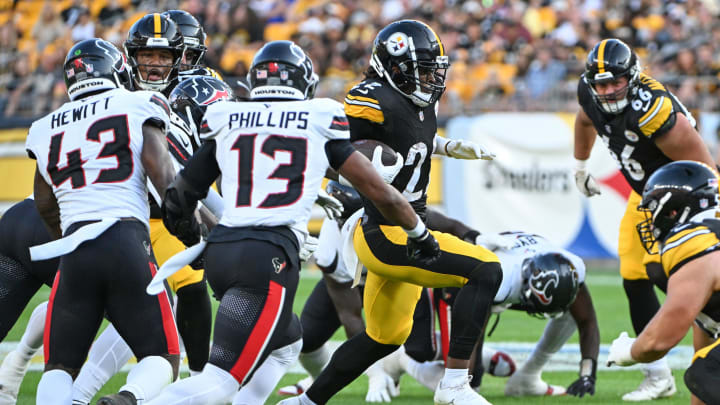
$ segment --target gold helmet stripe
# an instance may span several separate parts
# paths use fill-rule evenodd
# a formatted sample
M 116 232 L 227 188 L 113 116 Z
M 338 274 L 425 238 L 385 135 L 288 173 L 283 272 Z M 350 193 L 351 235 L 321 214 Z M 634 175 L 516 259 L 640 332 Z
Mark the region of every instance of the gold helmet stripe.
M 444 48 L 442 42 L 441 42 L 439 37 L 437 34 L 429 25 L 425 24 L 430 31 L 432 32 L 435 37 L 440 49 L 440 56 L 444 56 Z
M 598 73 L 603 73 L 605 72 L 604 59 L 604 54 L 605 46 L 608 40 L 606 39 L 599 44 L 598 54 L 597 58 L 598 64 Z
M 156 38 L 160 38 L 161 36 L 161 26 L 162 28 L 161 20 L 161 16 L 158 12 L 153 14 L 154 18 L 154 37 Z

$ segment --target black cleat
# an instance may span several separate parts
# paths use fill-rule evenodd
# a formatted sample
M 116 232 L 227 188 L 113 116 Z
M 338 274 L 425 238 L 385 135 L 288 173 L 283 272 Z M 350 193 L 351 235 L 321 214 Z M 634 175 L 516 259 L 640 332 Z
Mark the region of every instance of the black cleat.
M 122 391 L 118 393 L 105 396 L 99 399 L 96 405 L 137 405 L 137 401 L 133 394 L 127 391 Z

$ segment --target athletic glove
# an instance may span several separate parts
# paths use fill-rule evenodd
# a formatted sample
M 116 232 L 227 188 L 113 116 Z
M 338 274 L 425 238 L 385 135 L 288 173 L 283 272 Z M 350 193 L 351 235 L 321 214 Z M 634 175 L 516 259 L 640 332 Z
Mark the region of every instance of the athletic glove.
M 637 362 L 632 358 L 631 351 L 631 347 L 636 339 L 628 336 L 627 332 L 623 331 L 612 343 L 608 355 L 607 366 L 615 365 L 622 366 L 629 366 L 634 364 Z
M 179 202 L 178 190 L 174 188 L 169 188 L 166 192 L 165 198 L 161 207 L 161 212 L 163 223 L 168 231 L 182 242 L 187 247 L 197 244 L 200 240 L 202 230 L 194 214 L 190 215 L 189 217 L 184 215 L 184 211 Z
M 382 154 L 383 150 L 382 146 L 377 146 L 373 152 L 371 162 L 377 171 L 383 179 L 385 183 L 390 184 L 394 181 L 395 178 L 402 168 L 404 163 L 404 160 L 401 154 L 396 152 L 396 163 L 390 166 L 387 166 L 382 163 Z
M 475 239 L 475 244 L 485 247 L 489 250 L 494 251 L 501 249 L 511 249 L 515 244 L 515 240 L 506 237 L 498 234 L 489 233 L 487 234 L 482 234 L 478 235 Z
M 492 160 L 497 156 L 495 154 L 489 151 L 480 145 L 470 141 L 464 140 L 450 140 L 445 146 L 446 151 L 448 156 L 458 159 L 475 160 L 475 159 Z
M 318 239 L 312 236 L 308 236 L 305 241 L 305 242 L 301 247 L 299 252 L 299 256 L 301 261 L 307 261 L 311 257 L 318 247 L 319 241 Z
M 324 189 L 320 189 L 315 203 L 323 208 L 325 212 L 327 217 L 334 220 L 341 218 L 344 208 L 341 202 L 335 198 L 329 195 Z
M 407 257 L 412 261 L 417 261 L 425 265 L 430 265 L 438 259 L 441 253 L 439 245 L 437 241 L 429 231 L 426 229 L 419 237 L 415 238 L 408 236 L 407 243 Z
M 586 165 L 586 161 L 582 160 L 576 160 L 576 166 L 574 170 L 574 176 L 577 187 L 581 193 L 588 197 L 601 194 L 601 191 L 597 183 L 594 178 L 587 170 Z
M 566 392 L 571 395 L 579 397 L 583 397 L 585 394 L 594 395 L 595 391 L 596 373 L 597 363 L 595 359 L 583 359 L 580 364 L 581 369 L 580 372 L 580 377 L 569 386 Z

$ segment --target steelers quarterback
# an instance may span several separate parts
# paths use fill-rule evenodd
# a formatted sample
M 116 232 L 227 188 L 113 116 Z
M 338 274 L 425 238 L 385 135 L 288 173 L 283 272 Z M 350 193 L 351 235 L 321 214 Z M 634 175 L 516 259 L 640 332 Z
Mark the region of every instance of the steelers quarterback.
M 644 259 L 646 253 L 636 232 L 636 225 L 645 219 L 643 214 L 635 209 L 641 200 L 643 188 L 649 176 L 663 165 L 676 160 L 695 160 L 714 166 L 713 159 L 695 128 L 695 120 L 679 100 L 661 83 L 642 72 L 637 55 L 629 46 L 617 39 L 605 39 L 596 44 L 588 55 L 584 73 L 578 82 L 578 98 L 581 108 L 576 116 L 574 134 L 575 179 L 580 192 L 589 197 L 600 193 L 600 188 L 589 172 L 586 164 L 597 136 L 606 144 L 632 190 L 620 225 L 618 251 L 623 286 L 629 302 L 630 314 L 635 333 L 639 334 L 660 307 L 648 274 L 657 273 L 658 263 Z M 666 361 L 661 359 L 646 366 L 644 380 L 636 390 L 624 395 L 622 400 L 631 401 L 649 400 L 673 395 L 677 389 Z

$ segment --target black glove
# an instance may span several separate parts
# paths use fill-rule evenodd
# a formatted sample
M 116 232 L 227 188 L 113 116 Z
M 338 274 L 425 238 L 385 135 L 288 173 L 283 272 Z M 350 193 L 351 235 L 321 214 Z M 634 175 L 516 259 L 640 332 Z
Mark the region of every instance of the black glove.
M 161 207 L 161 212 L 163 223 L 167 230 L 181 241 L 186 246 L 191 246 L 196 244 L 200 241 L 201 231 L 200 225 L 196 220 L 194 213 L 186 217 L 183 210 L 180 206 L 176 188 L 169 188 L 166 192 L 165 198 Z
M 580 377 L 569 386 L 567 390 L 567 394 L 579 397 L 583 397 L 585 394 L 594 395 L 595 391 L 596 373 L 596 360 L 592 359 L 583 359 L 581 362 L 581 368 Z
M 204 250 L 198 257 L 189 264 L 194 270 L 200 270 L 204 269 L 205 266 L 204 261 Z M 201 236 L 202 238 L 206 238 L 208 233 L 208 230 L 206 225 L 201 223 L 199 226 L 200 226 Z
M 425 265 L 429 265 L 436 261 L 440 255 L 441 251 L 438 243 L 431 233 L 426 229 L 424 233 L 420 237 L 416 238 L 408 237 L 407 244 L 407 257 L 412 261 L 417 261 Z

